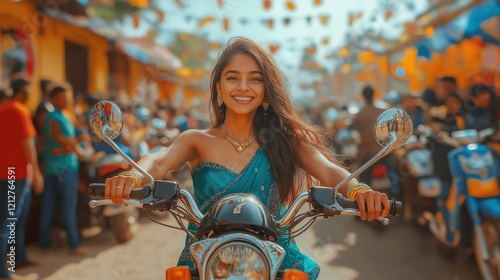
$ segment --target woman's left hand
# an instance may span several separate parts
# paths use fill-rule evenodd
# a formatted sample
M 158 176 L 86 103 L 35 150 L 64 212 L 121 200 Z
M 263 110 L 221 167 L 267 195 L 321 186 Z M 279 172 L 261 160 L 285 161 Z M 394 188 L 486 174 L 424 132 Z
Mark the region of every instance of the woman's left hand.
M 390 205 L 386 194 L 371 190 L 370 191 L 362 192 L 356 194 L 355 199 L 358 205 L 359 210 L 361 219 L 371 221 L 380 217 L 384 217 L 388 215 L 390 210 Z

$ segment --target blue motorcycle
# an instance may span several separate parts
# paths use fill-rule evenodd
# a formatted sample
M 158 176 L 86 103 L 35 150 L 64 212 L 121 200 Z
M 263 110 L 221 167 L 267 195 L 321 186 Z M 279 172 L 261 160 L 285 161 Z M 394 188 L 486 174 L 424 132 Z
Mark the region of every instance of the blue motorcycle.
M 500 279 L 500 165 L 495 161 L 493 153 L 488 146 L 481 142 L 486 136 L 492 134 L 492 130 L 478 132 L 474 130 L 462 130 L 452 133 L 451 137 L 445 137 L 441 140 L 455 147 L 449 154 L 450 170 L 453 176 L 453 182 L 446 200 L 438 201 L 438 210 L 435 215 L 427 216 L 430 221 L 429 225 L 432 232 L 440 242 L 450 248 L 456 248 L 460 243 L 462 229 L 460 224 L 463 205 L 465 205 L 473 225 L 472 243 L 478 266 L 484 279 Z

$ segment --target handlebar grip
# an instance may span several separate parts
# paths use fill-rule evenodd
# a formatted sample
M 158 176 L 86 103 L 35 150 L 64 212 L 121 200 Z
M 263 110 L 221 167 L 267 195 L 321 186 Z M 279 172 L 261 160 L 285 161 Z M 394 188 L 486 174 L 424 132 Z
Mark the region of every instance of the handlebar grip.
M 388 215 L 392 217 L 400 216 L 401 215 L 403 206 L 401 202 L 397 201 L 394 199 L 390 199 L 389 202 L 390 206 L 390 210 Z M 338 194 L 337 197 L 338 204 L 345 208 L 358 209 L 358 205 L 356 201 L 354 200 L 350 200 L 346 198 L 345 199 L 342 195 Z
M 88 189 L 88 193 L 90 197 L 95 198 L 102 199 L 100 198 L 105 198 L 105 184 L 103 183 L 93 183 L 89 185 Z M 130 199 L 139 200 L 141 200 L 149 196 L 151 191 L 149 187 L 142 187 L 144 188 L 139 188 L 131 190 L 130 197 Z

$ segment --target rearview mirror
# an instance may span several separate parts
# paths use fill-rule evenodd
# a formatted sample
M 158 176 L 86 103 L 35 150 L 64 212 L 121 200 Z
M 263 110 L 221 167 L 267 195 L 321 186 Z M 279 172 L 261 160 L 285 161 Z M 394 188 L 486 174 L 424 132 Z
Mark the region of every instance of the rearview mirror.
M 111 139 L 115 138 L 120 134 L 123 127 L 123 123 L 122 114 L 119 108 L 113 103 L 109 101 L 100 101 L 95 105 L 90 114 L 89 121 L 91 127 L 95 134 L 102 140 L 104 140 L 103 132 Z
M 392 149 L 398 148 L 406 143 L 406 142 L 411 136 L 413 132 L 413 124 L 411 119 L 408 114 L 404 111 L 399 109 L 390 109 L 383 112 L 379 117 L 376 122 L 375 127 L 375 138 L 378 143 L 382 146 L 386 146 L 391 142 L 393 137 L 396 137 L 395 141 L 392 145 Z

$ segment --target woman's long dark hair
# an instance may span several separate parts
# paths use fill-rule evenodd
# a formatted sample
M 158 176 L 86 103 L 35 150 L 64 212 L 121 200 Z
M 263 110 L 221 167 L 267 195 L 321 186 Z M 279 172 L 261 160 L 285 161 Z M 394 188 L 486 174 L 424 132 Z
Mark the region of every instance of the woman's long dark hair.
M 287 91 L 288 82 L 270 55 L 262 48 L 252 41 L 241 37 L 237 37 L 230 40 L 219 55 L 219 58 L 211 74 L 210 83 L 211 100 L 210 105 L 213 128 L 219 127 L 224 123 L 226 108 L 224 104 L 219 109 L 217 101 L 217 85 L 220 81 L 223 69 L 236 54 L 245 54 L 254 58 L 261 70 L 264 82 L 265 98 L 270 104 L 265 115 L 262 106 L 258 107 L 253 123 L 254 130 L 257 134 L 257 139 L 269 157 L 275 182 L 279 191 L 281 202 L 288 206 L 303 188 L 312 184 L 313 178 L 305 173 L 300 166 L 299 160 L 292 147 L 292 140 L 298 144 L 312 146 L 317 149 L 331 160 L 336 162 L 325 145 L 326 135 L 319 128 L 309 124 L 294 110 Z

